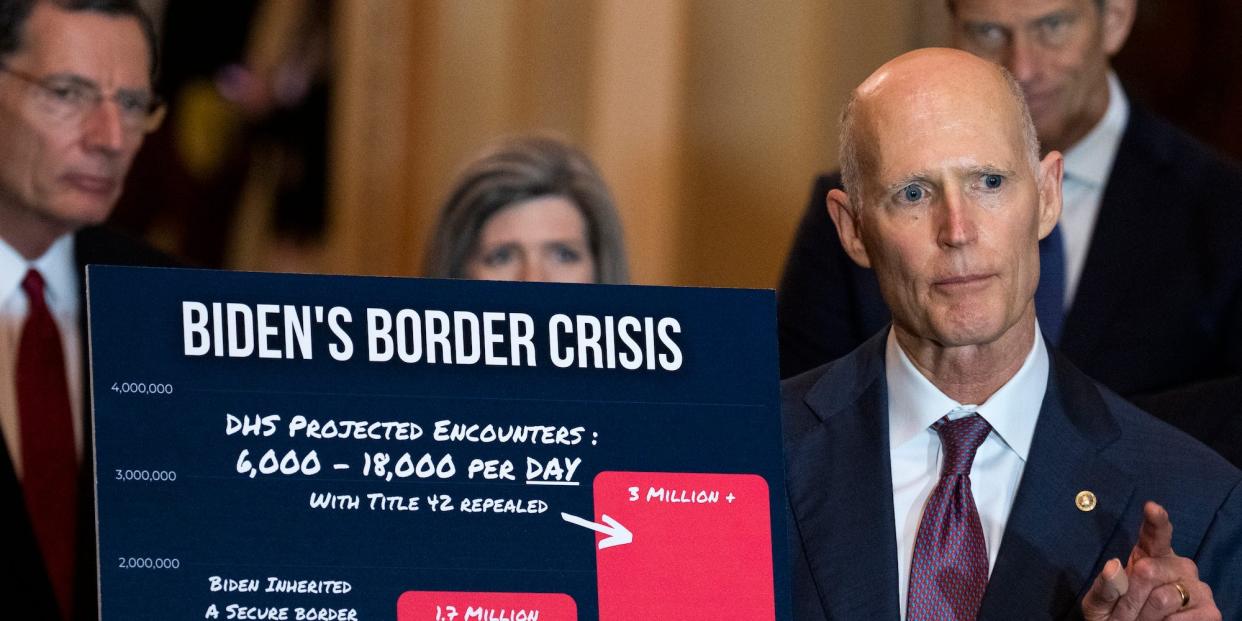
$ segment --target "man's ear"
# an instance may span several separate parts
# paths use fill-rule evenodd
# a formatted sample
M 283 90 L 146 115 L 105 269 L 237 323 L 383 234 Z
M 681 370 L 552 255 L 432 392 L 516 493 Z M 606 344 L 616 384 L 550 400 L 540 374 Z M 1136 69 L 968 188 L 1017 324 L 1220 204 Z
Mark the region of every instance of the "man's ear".
M 861 235 L 861 223 L 855 210 L 851 207 L 850 196 L 840 189 L 831 189 L 827 196 L 827 209 L 834 223 L 843 248 L 855 263 L 865 268 L 871 267 Z
M 1111 58 L 1123 47 L 1130 33 L 1135 17 L 1137 0 L 1104 0 L 1101 15 L 1102 42 L 1106 55 Z
M 1045 238 L 1057 224 L 1062 208 L 1062 183 L 1064 159 L 1060 152 L 1053 150 L 1048 153 L 1039 164 L 1038 168 L 1039 174 L 1038 182 L 1039 202 L 1039 239 Z

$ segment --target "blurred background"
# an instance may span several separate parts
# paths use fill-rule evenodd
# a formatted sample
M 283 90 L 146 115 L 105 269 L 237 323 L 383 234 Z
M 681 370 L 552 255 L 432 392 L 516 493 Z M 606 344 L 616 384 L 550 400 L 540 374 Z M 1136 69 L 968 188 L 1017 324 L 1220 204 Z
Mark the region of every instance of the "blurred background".
M 147 4 L 162 26 L 163 63 L 160 89 L 171 105 L 168 119 L 140 152 L 113 222 L 200 266 L 258 270 L 418 276 L 425 244 L 455 173 L 477 149 L 500 135 L 546 128 L 563 134 L 593 156 L 614 192 L 625 227 L 634 283 L 774 288 L 815 174 L 836 167 L 836 120 L 850 89 L 882 63 L 905 50 L 945 42 L 947 17 L 942 0 L 271 0 L 208 3 L 185 0 L 152 0 Z M 1242 4 L 1235 0 L 1140 0 L 1134 32 L 1115 65 L 1132 96 L 1221 150 L 1242 157 Z

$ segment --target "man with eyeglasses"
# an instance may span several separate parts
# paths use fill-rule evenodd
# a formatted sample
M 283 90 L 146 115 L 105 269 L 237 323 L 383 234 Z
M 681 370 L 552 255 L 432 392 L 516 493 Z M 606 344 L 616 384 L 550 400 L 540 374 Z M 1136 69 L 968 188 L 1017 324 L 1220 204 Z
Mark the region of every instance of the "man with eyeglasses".
M 92 447 L 86 356 L 83 265 L 91 263 L 164 265 L 170 261 L 162 254 L 99 227 L 114 207 L 133 158 L 146 135 L 159 124 L 164 110 L 152 88 L 157 55 L 152 23 L 133 0 L 0 0 L 0 436 L 0 523 L 5 524 L 3 557 L 10 577 L 0 582 L 0 607 L 6 619 L 97 619 Z
M 1048 340 L 1093 378 L 1189 433 L 1242 467 L 1242 239 L 1242 170 L 1129 99 L 1110 67 L 1110 58 L 1123 47 L 1136 13 L 1136 0 L 948 0 L 954 46 L 1004 66 L 1019 80 L 1034 119 L 1043 154 L 1055 149 L 1065 153 L 1065 207 L 1058 227 L 1041 245 L 1041 284 L 1035 300 Z M 872 273 L 851 263 L 837 241 L 824 201 L 829 190 L 840 187 L 839 175 L 823 175 L 817 180 L 791 250 L 779 288 L 777 307 L 782 377 L 789 377 L 844 355 L 891 320 Z

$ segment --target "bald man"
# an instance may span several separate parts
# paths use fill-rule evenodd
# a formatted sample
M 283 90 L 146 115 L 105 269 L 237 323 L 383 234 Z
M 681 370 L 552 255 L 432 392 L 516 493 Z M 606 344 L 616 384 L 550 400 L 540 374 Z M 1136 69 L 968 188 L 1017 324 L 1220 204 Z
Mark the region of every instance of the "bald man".
M 1063 157 L 1055 150 L 1040 159 L 1034 126 L 1018 85 L 999 67 L 962 51 L 932 48 L 903 55 L 880 68 L 855 91 L 842 122 L 843 190 L 830 191 L 827 204 L 843 250 L 862 268 L 873 270 L 893 321 L 847 356 L 793 378 L 782 384 L 787 482 L 792 513 L 795 619 L 1221 619 L 1242 615 L 1242 473 L 1200 443 L 1135 408 L 1087 377 L 1045 343 L 1035 312 L 1034 294 L 1040 278 L 1038 241 L 1050 234 L 1061 212 Z
M 1043 150 L 1064 153 L 1064 207 L 1057 232 L 1041 244 L 1047 258 L 1036 307 L 1049 341 L 1093 378 L 1197 438 L 1242 468 L 1242 273 L 1242 210 L 1237 197 L 1242 195 L 1242 169 L 1127 98 L 1125 88 L 1110 69 L 1110 58 L 1123 47 L 1135 15 L 1135 0 L 945 0 L 951 17 L 953 46 L 1005 66 L 1023 86 Z M 792 245 L 778 291 L 777 313 L 782 377 L 788 377 L 848 353 L 890 320 L 890 315 L 871 272 L 856 268 L 840 247 L 825 207 L 827 191 L 841 186 L 838 174 L 818 177 Z

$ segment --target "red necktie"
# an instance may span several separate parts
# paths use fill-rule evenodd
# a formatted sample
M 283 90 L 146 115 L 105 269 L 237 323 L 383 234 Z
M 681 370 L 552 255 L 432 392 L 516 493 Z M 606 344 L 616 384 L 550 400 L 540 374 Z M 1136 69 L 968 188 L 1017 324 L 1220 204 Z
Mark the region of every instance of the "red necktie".
M 30 305 L 20 340 L 16 373 L 22 461 L 23 465 L 22 486 L 27 510 L 55 593 L 65 618 L 71 614 L 74 572 L 77 477 L 77 459 L 63 351 L 59 332 L 44 300 L 44 282 L 40 274 L 32 268 L 21 283 Z
M 945 455 L 940 481 L 925 505 L 916 540 L 910 573 L 907 613 L 907 621 L 963 621 L 976 619 L 988 580 L 988 557 L 978 512 L 971 490 L 969 474 L 977 450 L 991 430 L 990 424 L 976 414 L 953 421 L 943 418 L 932 426 L 940 436 Z

